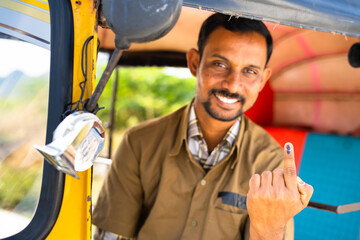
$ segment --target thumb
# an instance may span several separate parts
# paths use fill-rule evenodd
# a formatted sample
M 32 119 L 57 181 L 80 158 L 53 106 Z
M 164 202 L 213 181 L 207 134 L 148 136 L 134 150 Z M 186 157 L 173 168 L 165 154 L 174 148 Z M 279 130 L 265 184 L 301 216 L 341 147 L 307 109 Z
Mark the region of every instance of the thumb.
M 307 206 L 314 191 L 312 186 L 306 183 L 299 177 L 297 177 L 297 183 L 298 189 L 300 196 L 300 198 L 302 202 L 304 208 Z

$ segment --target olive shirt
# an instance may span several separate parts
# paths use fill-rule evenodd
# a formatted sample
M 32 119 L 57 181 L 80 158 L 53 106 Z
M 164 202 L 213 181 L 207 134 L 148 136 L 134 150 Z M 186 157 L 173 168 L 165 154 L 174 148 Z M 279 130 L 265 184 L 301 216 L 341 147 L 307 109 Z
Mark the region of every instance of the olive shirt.
M 215 166 L 206 174 L 203 168 L 195 160 L 188 149 L 187 138 L 187 128 L 191 104 L 169 115 L 143 123 L 127 131 L 118 149 L 98 199 L 93 215 L 93 223 L 99 228 L 112 233 L 139 239 L 227 239 L 249 239 L 249 220 L 246 208 L 246 196 L 249 189 L 249 180 L 254 173 L 260 173 L 266 170 L 272 170 L 282 165 L 284 157 L 282 148 L 260 127 L 244 116 L 241 122 L 239 133 L 231 152 L 220 163 Z M 286 239 L 292 239 L 293 227 L 291 221 L 286 230 Z

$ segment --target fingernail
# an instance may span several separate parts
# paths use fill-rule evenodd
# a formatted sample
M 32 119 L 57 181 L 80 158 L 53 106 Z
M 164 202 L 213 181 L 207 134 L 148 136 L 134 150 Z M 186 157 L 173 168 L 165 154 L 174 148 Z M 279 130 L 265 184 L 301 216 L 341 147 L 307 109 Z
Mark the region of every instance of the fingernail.
M 286 145 L 287 153 L 288 154 L 292 153 L 291 152 L 291 148 L 290 144 L 288 144 Z
M 299 177 L 297 177 L 297 182 L 300 184 L 298 185 L 303 185 L 306 183 Z

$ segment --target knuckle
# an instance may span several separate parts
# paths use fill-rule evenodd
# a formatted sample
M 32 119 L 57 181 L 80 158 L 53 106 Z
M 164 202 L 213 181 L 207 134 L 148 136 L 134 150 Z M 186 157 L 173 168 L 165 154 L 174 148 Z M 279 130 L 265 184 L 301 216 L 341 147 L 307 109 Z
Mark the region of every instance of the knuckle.
M 283 169 L 279 168 L 277 168 L 272 172 L 276 175 L 283 175 L 284 172 Z
M 251 183 L 256 181 L 260 178 L 259 174 L 255 174 L 253 175 L 252 175 L 249 181 Z
M 267 200 L 272 198 L 272 194 L 270 190 L 268 189 L 267 189 L 263 192 L 262 197 Z
M 308 191 L 310 194 L 311 196 L 313 194 L 314 190 L 313 186 L 307 184 L 307 187 Z
M 255 174 L 254 175 L 253 174 L 251 178 L 253 179 L 256 179 L 260 177 L 260 175 L 259 174 Z
M 254 174 L 254 176 L 253 174 L 249 181 L 249 191 L 256 191 L 257 188 L 259 184 L 260 180 L 260 176 L 258 174 Z
M 284 194 L 285 196 L 284 192 L 284 189 L 282 188 L 277 188 L 275 192 L 276 198 L 280 199 L 284 199 Z
M 270 199 L 274 198 L 274 191 L 275 191 L 273 187 L 269 186 L 262 188 L 261 189 L 259 192 L 258 196 L 263 199 Z
M 293 167 L 287 167 L 284 169 L 285 173 L 286 174 L 292 176 L 296 176 L 297 174 L 296 169 Z
M 261 177 L 267 178 L 271 176 L 273 174 L 269 171 L 264 171 L 261 175 Z

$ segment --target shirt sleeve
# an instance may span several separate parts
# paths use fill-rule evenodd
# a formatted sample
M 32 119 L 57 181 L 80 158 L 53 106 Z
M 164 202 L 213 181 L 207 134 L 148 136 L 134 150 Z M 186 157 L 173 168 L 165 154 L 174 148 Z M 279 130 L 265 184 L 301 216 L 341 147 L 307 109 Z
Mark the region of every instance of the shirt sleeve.
M 136 237 L 137 233 L 139 217 L 141 212 L 143 197 L 143 190 L 141 184 L 139 173 L 139 159 L 136 158 L 130 142 L 128 133 L 126 133 L 116 153 L 99 195 L 93 214 L 93 223 L 98 227 L 106 231 L 120 235 L 131 237 Z

